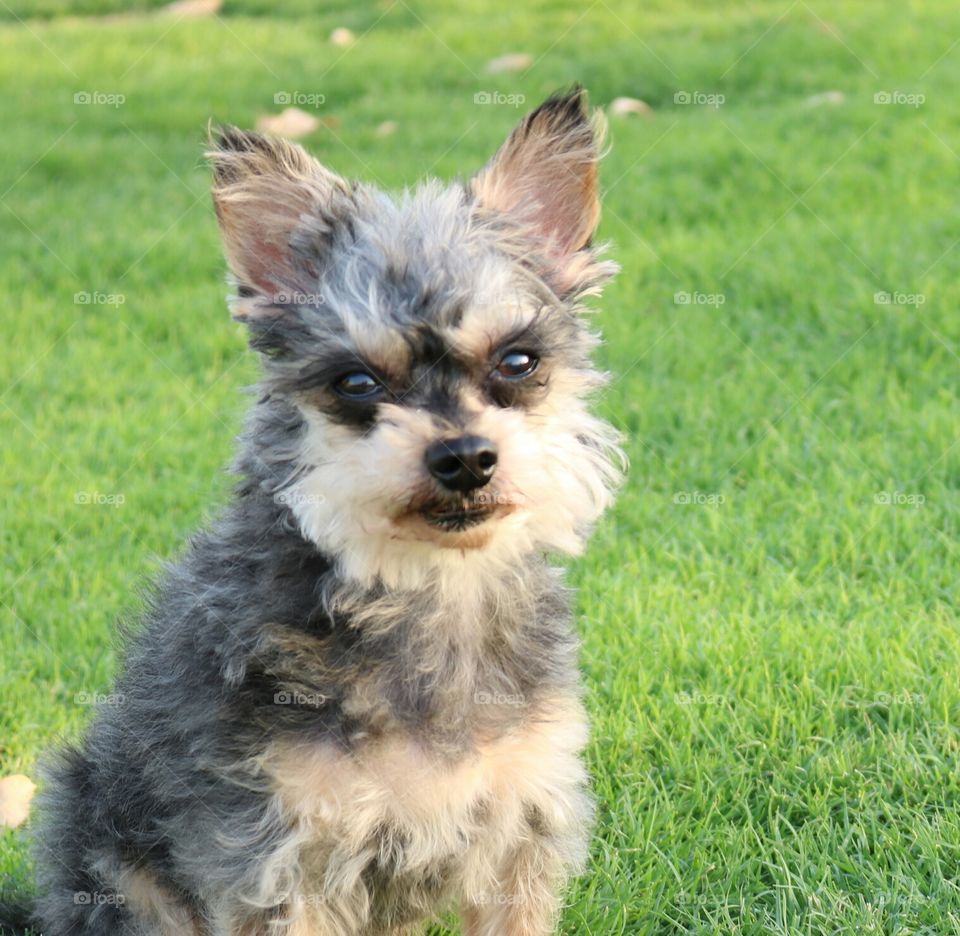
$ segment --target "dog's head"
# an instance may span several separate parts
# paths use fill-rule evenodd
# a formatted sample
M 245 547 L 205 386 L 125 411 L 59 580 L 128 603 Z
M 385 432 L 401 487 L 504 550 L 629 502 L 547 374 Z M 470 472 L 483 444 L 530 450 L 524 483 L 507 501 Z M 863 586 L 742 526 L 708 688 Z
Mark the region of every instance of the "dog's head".
M 502 568 L 531 549 L 576 551 L 587 528 L 608 502 L 617 456 L 614 433 L 587 411 L 586 396 L 602 379 L 589 362 L 596 339 L 581 320 L 581 297 L 595 293 L 616 267 L 600 260 L 590 243 L 599 217 L 597 184 L 600 132 L 580 89 L 550 99 L 522 121 L 488 165 L 465 186 L 429 182 L 395 201 L 369 186 L 347 183 L 295 145 L 230 128 L 218 132 L 213 147 L 215 205 L 236 290 L 232 312 L 250 329 L 252 345 L 263 354 L 265 392 L 295 407 L 301 418 L 294 469 L 282 494 L 302 530 L 352 578 L 412 586 L 443 570 L 457 574 L 466 564 L 493 561 Z

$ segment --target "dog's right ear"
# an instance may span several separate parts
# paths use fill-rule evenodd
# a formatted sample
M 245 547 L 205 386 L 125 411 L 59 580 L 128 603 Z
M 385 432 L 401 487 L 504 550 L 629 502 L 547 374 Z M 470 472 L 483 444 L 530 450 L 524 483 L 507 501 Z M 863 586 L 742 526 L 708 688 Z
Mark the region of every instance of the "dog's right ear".
M 560 295 L 573 295 L 596 291 L 596 286 L 617 270 L 614 264 L 601 262 L 591 244 L 600 216 L 598 172 L 605 126 L 602 113 L 590 114 L 585 90 L 576 85 L 570 91 L 553 96 L 524 118 L 486 167 L 471 180 L 471 189 L 480 210 L 510 217 L 526 231 L 545 262 L 543 276 Z
M 211 133 L 208 155 L 213 165 L 213 198 L 228 263 L 238 289 L 233 306 L 234 317 L 244 320 L 269 316 L 283 306 L 317 304 L 310 301 L 318 291 L 322 260 L 334 226 L 348 211 L 352 196 L 349 183 L 325 168 L 297 144 L 232 127 L 223 127 Z

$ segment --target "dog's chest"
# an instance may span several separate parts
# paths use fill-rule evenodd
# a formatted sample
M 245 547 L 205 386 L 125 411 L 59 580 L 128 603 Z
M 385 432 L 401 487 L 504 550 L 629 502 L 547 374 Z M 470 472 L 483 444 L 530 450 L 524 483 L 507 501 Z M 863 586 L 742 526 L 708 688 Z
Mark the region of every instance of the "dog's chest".
M 422 740 L 399 734 L 344 752 L 329 744 L 275 744 L 263 762 L 294 837 L 302 887 L 329 902 L 360 891 L 404 890 L 406 901 L 426 902 L 456 893 L 479 893 L 495 884 L 498 865 L 507 859 L 511 849 L 542 824 L 563 829 L 576 822 L 583 805 L 585 774 L 579 755 L 586 740 L 585 718 L 575 698 L 557 699 L 497 739 L 479 742 L 455 760 L 436 755 Z

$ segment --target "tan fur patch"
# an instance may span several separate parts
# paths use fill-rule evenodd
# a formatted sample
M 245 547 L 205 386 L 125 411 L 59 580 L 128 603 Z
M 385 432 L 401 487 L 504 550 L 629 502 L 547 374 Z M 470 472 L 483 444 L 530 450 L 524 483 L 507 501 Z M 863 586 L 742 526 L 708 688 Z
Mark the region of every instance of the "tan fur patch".
M 145 869 L 127 869 L 121 874 L 117 889 L 124 897 L 124 906 L 138 918 L 158 928 L 148 931 L 159 936 L 200 936 L 202 931 L 192 913 L 184 906 Z

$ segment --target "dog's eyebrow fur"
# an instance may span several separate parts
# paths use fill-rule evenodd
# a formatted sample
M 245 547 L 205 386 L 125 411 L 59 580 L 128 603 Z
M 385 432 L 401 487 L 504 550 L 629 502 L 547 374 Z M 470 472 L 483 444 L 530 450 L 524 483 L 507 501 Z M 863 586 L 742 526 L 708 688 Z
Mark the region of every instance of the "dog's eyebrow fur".
M 512 305 L 504 305 L 472 309 L 463 317 L 457 327 L 447 330 L 448 341 L 461 353 L 476 358 L 484 358 L 513 336 L 521 334 L 533 328 L 542 314 L 537 309 Z

